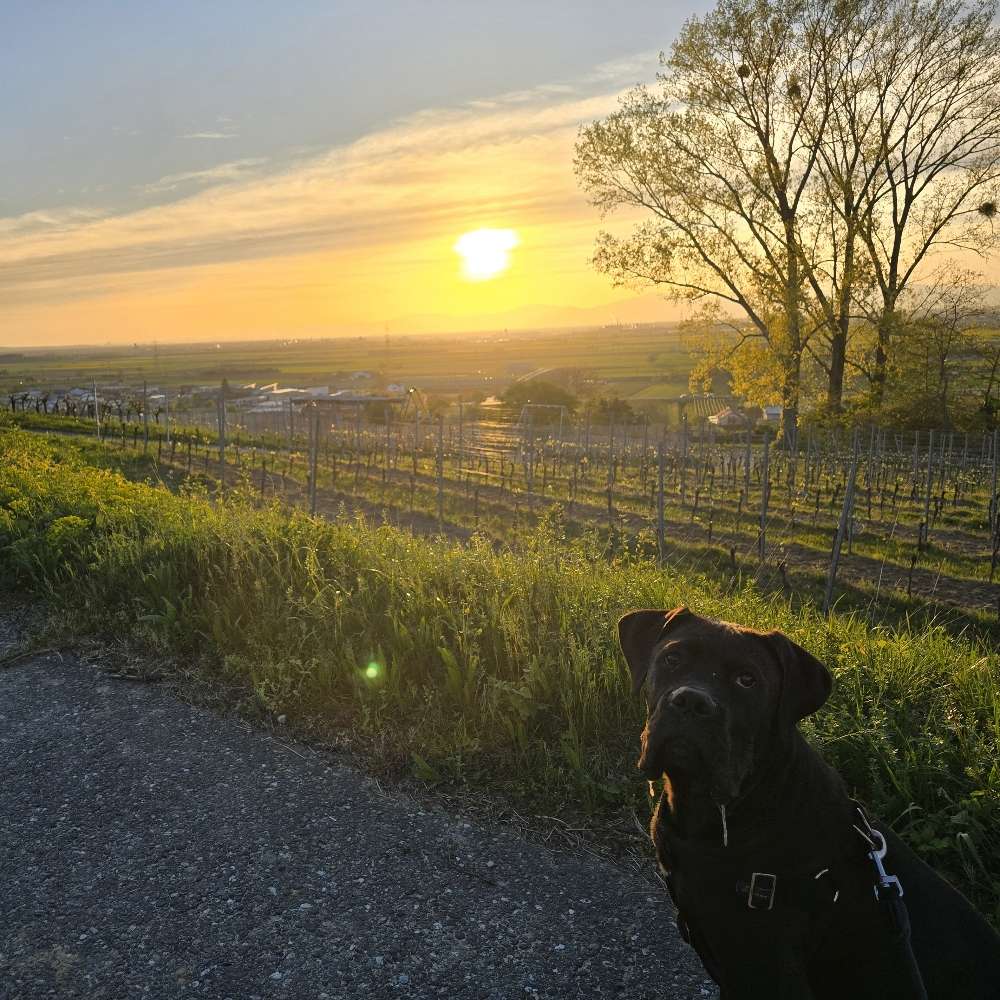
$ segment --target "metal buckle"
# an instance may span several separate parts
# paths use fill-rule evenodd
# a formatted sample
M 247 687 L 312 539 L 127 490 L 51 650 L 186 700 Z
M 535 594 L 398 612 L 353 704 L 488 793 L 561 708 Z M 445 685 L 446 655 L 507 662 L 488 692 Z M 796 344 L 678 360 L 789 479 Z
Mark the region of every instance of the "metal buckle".
M 772 910 L 776 888 L 777 876 L 769 873 L 753 872 L 747 899 L 748 908 Z M 761 904 L 766 903 L 766 908 Z M 761 880 L 760 886 L 757 881 Z
M 890 889 L 894 889 L 898 899 L 904 895 L 902 886 L 898 877 L 888 874 L 883 865 L 883 859 L 887 852 L 887 844 L 884 836 L 880 831 L 870 828 L 873 835 L 878 838 L 880 846 L 869 853 L 869 857 L 872 861 L 877 871 L 879 884 L 873 887 L 874 894 L 877 901 L 881 898 L 881 892 Z

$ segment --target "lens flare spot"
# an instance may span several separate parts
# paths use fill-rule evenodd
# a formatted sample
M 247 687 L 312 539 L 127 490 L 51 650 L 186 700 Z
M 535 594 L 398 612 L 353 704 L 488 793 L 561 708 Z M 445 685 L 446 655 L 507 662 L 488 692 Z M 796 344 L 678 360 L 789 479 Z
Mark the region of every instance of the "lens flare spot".
M 374 661 L 371 661 L 365 669 L 364 673 L 367 678 L 373 680 L 379 677 L 381 673 L 381 665 Z

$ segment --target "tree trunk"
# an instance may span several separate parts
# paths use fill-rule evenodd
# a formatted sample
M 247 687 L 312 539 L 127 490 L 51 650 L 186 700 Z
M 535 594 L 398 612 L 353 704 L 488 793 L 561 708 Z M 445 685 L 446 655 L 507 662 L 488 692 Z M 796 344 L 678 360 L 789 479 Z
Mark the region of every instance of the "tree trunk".
M 827 398 L 828 406 L 832 413 L 839 414 L 842 408 L 846 354 L 850 322 L 854 260 L 855 235 L 853 227 L 849 224 L 845 242 L 843 276 L 837 308 L 836 327 L 832 330 L 830 363 Z M 844 217 L 850 220 L 853 203 L 853 196 L 849 191 L 845 196 Z
M 787 449 L 793 447 L 797 439 L 797 425 L 799 402 L 801 366 L 801 354 L 796 354 L 785 359 L 784 365 L 782 393 L 782 434 Z
M 827 402 L 830 411 L 835 414 L 839 414 L 842 408 L 847 338 L 847 317 L 842 317 L 832 337 L 830 348 L 830 365 L 827 394 Z
M 878 321 L 874 361 L 871 378 L 873 402 L 880 407 L 883 400 L 887 373 L 888 353 L 896 318 L 895 309 L 896 296 L 890 293 L 884 293 L 885 299 L 883 309 Z
M 871 378 L 871 391 L 873 402 L 880 407 L 884 396 L 887 357 L 886 348 L 888 341 L 887 324 L 880 322 L 877 334 L 877 340 L 875 349 L 874 362 Z
M 788 267 L 786 291 L 788 334 L 788 354 L 784 362 L 784 373 L 782 397 L 783 412 L 782 425 L 786 450 L 796 443 L 802 349 L 802 337 L 797 238 L 795 231 L 793 214 L 786 205 L 782 205 L 782 212 L 785 222 L 785 232 Z

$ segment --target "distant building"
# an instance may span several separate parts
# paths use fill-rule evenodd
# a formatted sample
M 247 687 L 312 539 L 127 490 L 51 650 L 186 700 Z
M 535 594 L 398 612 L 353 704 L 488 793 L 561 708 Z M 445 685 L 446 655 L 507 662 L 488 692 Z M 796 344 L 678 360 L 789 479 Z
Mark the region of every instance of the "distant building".
M 727 408 L 715 414 L 708 417 L 708 422 L 722 429 L 745 429 L 752 424 L 748 415 L 730 407 Z
M 734 401 L 731 397 L 718 396 L 714 394 L 684 394 L 677 398 L 678 409 L 681 416 L 687 416 L 689 420 L 707 419 L 725 409 L 731 407 Z

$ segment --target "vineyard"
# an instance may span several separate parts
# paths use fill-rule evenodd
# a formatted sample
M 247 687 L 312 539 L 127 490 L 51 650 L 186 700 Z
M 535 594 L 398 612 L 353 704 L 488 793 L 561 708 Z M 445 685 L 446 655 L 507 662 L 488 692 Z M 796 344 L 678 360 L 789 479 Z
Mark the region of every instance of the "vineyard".
M 392 446 L 408 440 L 370 427 L 354 442 L 342 428 L 299 452 L 231 442 L 219 467 L 220 442 L 205 446 L 181 431 L 144 443 L 140 436 L 38 435 L 0 426 L 0 566 L 6 585 L 46 597 L 54 611 L 53 634 L 126 636 L 154 665 L 170 658 L 227 704 L 333 747 L 349 748 L 382 775 L 407 775 L 456 794 L 491 799 L 522 816 L 546 816 L 578 829 L 604 828 L 615 843 L 636 842 L 650 803 L 633 767 L 642 719 L 616 648 L 614 621 L 628 607 L 689 604 L 702 612 L 764 628 L 779 628 L 827 662 L 836 677 L 834 697 L 805 728 L 852 787 L 996 921 L 1000 916 L 1000 844 L 997 840 L 998 662 L 994 639 L 950 620 L 872 623 L 870 609 L 844 612 L 842 600 L 830 615 L 754 575 L 757 513 L 740 512 L 729 449 L 715 443 L 716 469 L 703 468 L 695 442 L 686 468 L 632 429 L 613 445 L 612 523 L 604 526 L 597 458 L 612 447 L 593 438 L 567 471 L 568 440 L 536 440 L 535 491 L 528 493 L 517 458 L 489 459 L 494 483 L 477 480 L 463 425 L 461 452 L 438 423 L 414 455 Z M 310 502 L 306 471 L 311 450 L 317 501 L 335 505 L 340 494 L 405 519 L 411 506 L 430 538 L 358 517 L 315 518 L 283 501 Z M 792 464 L 762 445 L 753 454 L 750 496 L 760 498 L 756 472 L 774 484 L 766 518 L 765 557 L 786 521 L 780 487 Z M 981 484 L 944 504 L 926 543 L 934 550 L 946 528 L 975 539 Z M 481 526 L 518 513 L 521 531 L 512 547 L 480 534 L 461 544 L 436 532 L 437 506 L 452 533 L 473 531 L 477 488 Z M 741 540 L 747 575 L 718 575 L 708 560 L 723 530 Z M 660 452 L 667 509 L 687 523 L 663 517 L 670 543 L 660 569 L 647 487 L 658 500 Z M 836 468 L 812 455 L 796 467 L 792 503 L 808 482 L 836 490 Z M 920 509 L 901 488 L 894 510 L 886 497 L 884 523 L 919 517 Z M 887 447 L 871 455 L 873 469 L 901 462 Z M 832 525 L 836 506 L 822 503 L 816 534 Z M 287 498 L 260 501 L 260 467 L 266 493 L 287 491 Z M 714 504 L 713 542 L 708 539 L 709 493 Z M 873 490 L 872 513 L 877 518 L 882 496 Z M 723 522 L 725 494 L 737 499 Z M 868 502 L 860 471 L 856 494 Z
M 994 622 L 1000 612 L 1000 588 L 995 581 L 1000 553 L 1000 519 L 997 507 L 998 435 L 892 431 L 871 427 L 852 433 L 806 429 L 794 448 L 758 432 L 725 437 L 709 424 L 669 429 L 649 422 L 599 426 L 563 415 L 546 422 L 529 412 L 516 423 L 464 419 L 459 407 L 448 418 L 414 411 L 403 418 L 388 408 L 371 420 L 362 409 L 308 404 L 263 427 L 235 409 L 223 408 L 197 426 L 161 426 L 112 417 L 102 422 L 102 445 L 112 453 L 146 456 L 157 474 L 175 483 L 189 477 L 219 490 L 242 486 L 331 518 L 354 512 L 422 532 L 467 540 L 476 533 L 499 543 L 512 543 L 543 521 L 555 519 L 566 537 L 588 536 L 608 556 L 628 549 L 661 566 L 750 578 L 815 601 L 827 611 L 837 601 L 865 609 L 873 621 L 882 612 L 945 606 Z M 14 419 L 24 427 L 96 437 L 95 421 L 56 415 L 18 414 Z

